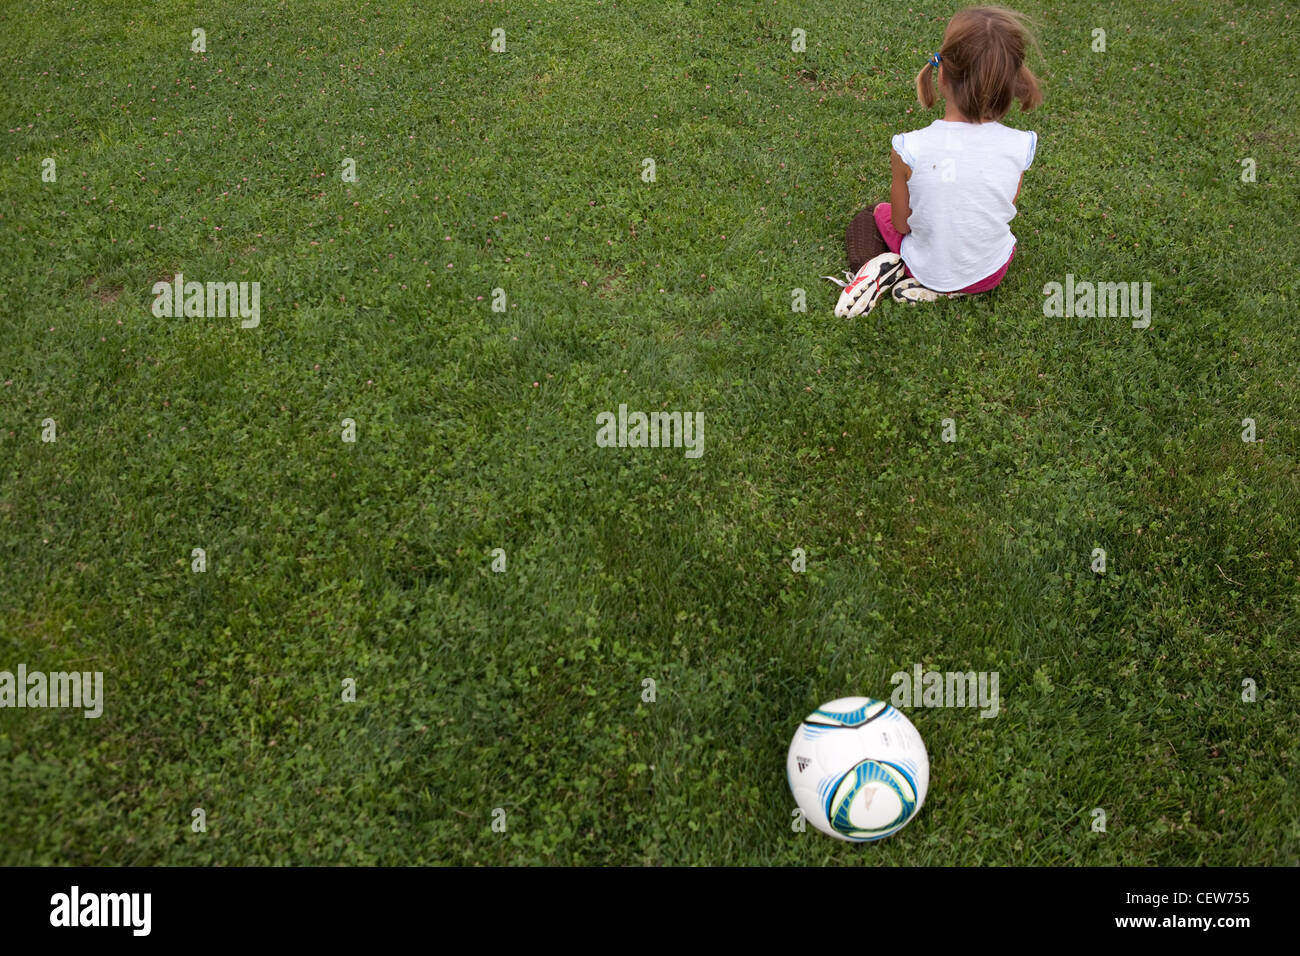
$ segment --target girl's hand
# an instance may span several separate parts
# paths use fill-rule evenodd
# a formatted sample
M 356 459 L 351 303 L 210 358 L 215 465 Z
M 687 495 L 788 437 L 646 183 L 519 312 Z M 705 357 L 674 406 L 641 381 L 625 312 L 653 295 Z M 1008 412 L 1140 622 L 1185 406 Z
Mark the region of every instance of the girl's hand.
M 912 172 L 896 151 L 891 149 L 892 180 L 890 193 L 891 205 L 891 219 L 895 229 L 901 234 L 906 235 L 911 231 L 908 222 L 911 213 L 908 181 Z

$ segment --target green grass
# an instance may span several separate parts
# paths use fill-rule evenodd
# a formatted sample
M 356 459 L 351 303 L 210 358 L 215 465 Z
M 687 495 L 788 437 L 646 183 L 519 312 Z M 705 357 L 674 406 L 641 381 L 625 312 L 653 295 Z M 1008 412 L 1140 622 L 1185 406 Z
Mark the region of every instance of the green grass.
M 845 223 L 888 192 L 888 137 L 938 117 L 917 107 L 911 81 L 954 8 L 948 4 L 728 3 L 297 4 L 215 3 L 5 5 L 0 159 L 0 670 L 103 670 L 108 704 L 98 721 L 64 710 L 0 710 L 0 862 L 11 864 L 500 863 L 709 864 L 1294 864 L 1300 862 L 1296 674 L 1300 666 L 1300 363 L 1296 225 L 1300 17 L 1289 2 L 1202 5 L 1154 0 L 1020 6 L 1040 23 L 1045 108 L 1007 120 L 1041 135 L 1020 203 L 1017 258 L 999 290 L 972 300 L 832 318 Z M 922 814 L 896 838 L 863 848 L 792 830 L 785 748 L 800 717 L 841 694 L 889 695 L 891 673 L 925 669 L 999 671 L 1003 711 L 911 709 L 932 757 L 932 787 Z M 199 281 L 260 281 L 262 323 L 153 317 L 151 284 L 176 271 Z M 704 411 L 705 452 L 596 448 L 595 414 L 618 407 Z M 1044 317 L 1042 285 L 1065 277 L 1153 283 L 1153 323 Z M 207 29 L 207 54 L 189 52 L 191 28 Z M 1108 551 L 1106 575 L 1088 570 L 1094 547 Z M 190 572 L 192 548 L 207 549 L 207 573 Z M 793 28 L 808 30 L 808 52 L 790 52 Z M 1244 157 L 1257 160 L 1258 183 L 1239 181 Z M 1260 442 L 1241 441 L 1242 418 L 1256 419 Z M 506 30 L 507 52 L 490 53 L 491 28 Z M 807 549 L 808 573 L 791 572 L 792 549 Z M 808 311 L 791 312 L 791 289 L 807 289 Z M 1093 27 L 1107 30 L 1107 52 L 1090 52 Z M 57 183 L 40 181 L 43 158 L 57 159 Z M 940 442 L 941 419 L 957 421 L 958 441 Z M 356 159 L 359 182 L 341 181 L 343 158 Z M 340 441 L 343 418 L 357 421 L 356 444 Z

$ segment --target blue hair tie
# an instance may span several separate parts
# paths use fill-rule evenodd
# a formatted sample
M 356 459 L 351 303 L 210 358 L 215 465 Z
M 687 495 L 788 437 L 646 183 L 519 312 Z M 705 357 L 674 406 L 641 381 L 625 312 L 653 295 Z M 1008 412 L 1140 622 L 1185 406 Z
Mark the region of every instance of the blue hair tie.
M 933 67 L 937 68 L 940 64 L 941 60 L 941 55 L 937 52 L 935 52 L 930 55 L 929 64 Z

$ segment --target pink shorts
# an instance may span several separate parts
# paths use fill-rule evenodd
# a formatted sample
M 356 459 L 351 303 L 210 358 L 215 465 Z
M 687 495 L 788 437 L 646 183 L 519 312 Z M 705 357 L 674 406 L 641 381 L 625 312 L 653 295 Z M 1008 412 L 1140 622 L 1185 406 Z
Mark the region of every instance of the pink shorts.
M 879 232 L 888 248 L 895 253 L 900 253 L 903 235 L 894 228 L 892 221 L 892 211 L 890 203 L 881 203 L 874 206 L 873 215 Z M 957 291 L 968 294 L 975 294 L 989 291 L 998 285 L 1005 276 L 1015 253 L 1014 246 L 1012 252 L 1002 267 L 989 276 L 971 285 Z M 905 272 L 908 277 L 912 275 L 905 263 Z

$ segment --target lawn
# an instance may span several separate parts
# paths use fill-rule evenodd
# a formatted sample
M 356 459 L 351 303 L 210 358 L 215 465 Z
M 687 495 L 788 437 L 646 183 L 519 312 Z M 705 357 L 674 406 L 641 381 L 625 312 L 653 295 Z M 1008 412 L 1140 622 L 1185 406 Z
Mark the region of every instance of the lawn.
M 1300 13 L 1292 3 L 1019 3 L 1038 24 L 1044 107 L 1005 120 L 1041 137 L 1012 226 L 1020 242 L 1007 280 L 989 296 L 911 307 L 887 302 L 863 320 L 833 317 L 847 220 L 889 193 L 889 138 L 940 116 L 917 105 L 912 81 L 956 6 L 947 3 L 585 2 L 55 3 L 0 14 L 0 670 L 103 672 L 103 716 L 66 708 L 0 709 L 0 864 L 1297 864 L 1300 860 L 1300 376 L 1297 184 Z M 857 847 L 793 828 L 785 748 L 803 715 L 844 694 L 889 698 L 895 671 L 998 672 L 1002 706 L 991 720 L 972 708 L 910 708 L 931 755 L 931 791 L 916 821 L 886 842 Z M 702 412 L 702 451 L 598 446 L 597 416 L 617 409 Z M 1067 279 L 1151 283 L 1152 319 L 1046 316 L 1043 286 Z M 154 284 L 180 274 L 188 281 L 260 283 L 260 318 L 156 316 Z

